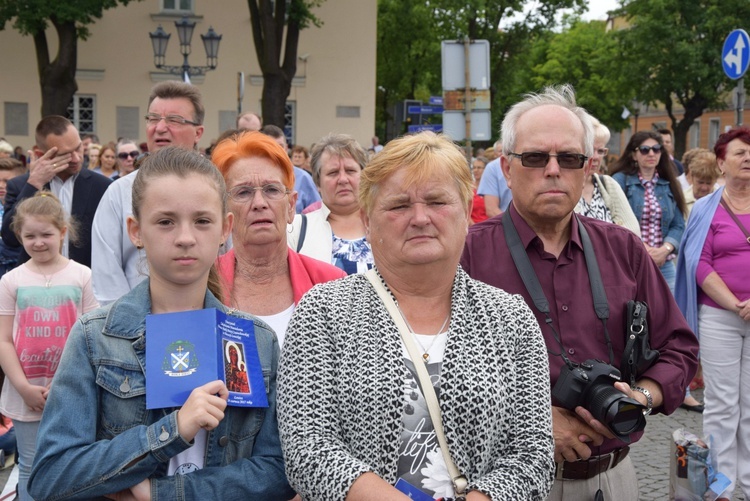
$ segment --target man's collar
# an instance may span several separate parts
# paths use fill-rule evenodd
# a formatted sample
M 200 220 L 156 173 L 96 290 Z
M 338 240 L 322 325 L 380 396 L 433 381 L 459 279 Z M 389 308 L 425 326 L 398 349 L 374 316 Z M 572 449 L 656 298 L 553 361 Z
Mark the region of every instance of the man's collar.
M 539 238 L 535 232 L 522 217 L 515 208 L 515 207 L 512 201 L 508 208 L 512 220 L 516 228 L 524 248 L 527 249 L 534 239 Z M 577 221 L 578 216 L 573 212 L 570 224 L 572 225 L 570 237 L 570 241 L 577 245 L 581 249 L 583 248 L 580 237 Z

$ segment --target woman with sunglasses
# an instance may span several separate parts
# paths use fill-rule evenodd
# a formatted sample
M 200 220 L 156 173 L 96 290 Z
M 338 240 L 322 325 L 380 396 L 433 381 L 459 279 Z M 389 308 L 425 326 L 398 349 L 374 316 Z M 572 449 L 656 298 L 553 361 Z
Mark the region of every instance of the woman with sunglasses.
M 685 224 L 684 216 L 687 212 L 683 192 L 677 179 L 669 156 L 664 147 L 661 135 L 652 131 L 640 131 L 633 135 L 623 153 L 612 168 L 612 177 L 619 183 L 625 194 L 636 217 L 640 221 L 641 237 L 649 253 L 661 271 L 674 295 L 675 273 L 674 263 Z
M 118 174 L 111 179 L 115 180 L 128 175 L 135 170 L 135 161 L 141 153 L 135 141 L 128 139 L 121 139 L 117 145 Z

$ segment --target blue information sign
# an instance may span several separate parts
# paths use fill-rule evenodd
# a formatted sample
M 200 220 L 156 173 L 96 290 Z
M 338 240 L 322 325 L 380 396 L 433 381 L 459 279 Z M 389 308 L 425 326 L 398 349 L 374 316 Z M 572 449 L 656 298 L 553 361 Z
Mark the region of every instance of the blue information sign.
M 434 114 L 443 114 L 443 106 L 408 106 L 408 114 L 421 114 L 425 115 Z
M 750 38 L 745 30 L 741 29 L 736 29 L 731 32 L 725 40 L 722 52 L 722 64 L 725 74 L 731 79 L 735 80 L 741 78 L 747 70 L 750 63 Z
M 423 131 L 431 131 L 437 133 L 442 132 L 443 128 L 443 124 L 424 124 L 420 125 L 408 125 L 408 133 L 417 133 Z
M 437 105 L 442 106 L 443 104 L 443 97 L 441 96 L 431 96 L 429 99 L 429 104 L 432 105 Z

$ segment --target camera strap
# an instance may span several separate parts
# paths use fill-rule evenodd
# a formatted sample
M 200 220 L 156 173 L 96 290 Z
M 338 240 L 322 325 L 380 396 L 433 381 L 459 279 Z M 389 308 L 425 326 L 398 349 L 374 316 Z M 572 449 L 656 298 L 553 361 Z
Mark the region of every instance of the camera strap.
M 560 353 L 556 353 L 548 349 L 549 354 L 560 356 L 570 368 L 574 365 L 566 355 L 561 339 L 552 322 L 549 304 L 510 215 L 510 210 L 506 210 L 502 217 L 504 236 L 515 265 L 529 294 L 538 310 L 545 315 L 545 321 L 552 331 L 554 337 L 560 347 Z M 593 247 L 587 230 L 574 212 L 572 216 L 577 223 L 581 240 L 592 293 L 594 310 L 598 318 L 602 321 L 605 339 L 609 351 L 610 365 L 614 365 L 614 355 L 611 340 L 607 328 L 607 320 L 609 316 L 609 307 L 600 272 Z

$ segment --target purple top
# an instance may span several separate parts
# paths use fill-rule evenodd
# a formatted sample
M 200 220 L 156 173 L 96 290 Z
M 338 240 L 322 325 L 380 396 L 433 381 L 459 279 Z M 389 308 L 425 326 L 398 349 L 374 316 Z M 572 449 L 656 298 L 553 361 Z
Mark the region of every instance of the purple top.
M 750 247 L 742 231 L 731 217 L 723 206 L 719 205 L 716 210 L 706 237 L 696 272 L 696 282 L 700 287 L 711 272 L 715 271 L 740 301 L 750 298 L 750 269 L 747 264 L 750 253 Z M 723 308 L 701 290 L 698 292 L 698 303 L 717 308 Z M 746 228 L 750 229 L 750 214 L 739 214 L 738 218 Z
M 633 299 L 646 302 L 649 307 L 648 318 L 651 346 L 660 352 L 660 359 L 644 375 L 660 384 L 664 398 L 663 405 L 655 411 L 671 414 L 684 400 L 684 392 L 697 367 L 698 342 L 679 310 L 667 284 L 638 237 L 625 228 L 605 222 L 579 216 L 586 227 L 596 254 L 610 308 L 610 316 L 607 327 L 614 348 L 615 366 L 619 367 L 625 342 L 625 318 L 627 301 Z M 577 225 L 572 225 L 570 240 L 558 258 L 544 251 L 543 244 L 511 204 L 509 211 L 549 303 L 554 327 L 560 334 L 565 351 L 571 360 L 579 363 L 591 358 L 609 361 L 602 323 L 595 315 L 589 280 Z M 540 324 L 548 349 L 557 354 L 560 349 L 550 328 L 546 326 L 543 315 L 536 309 L 514 265 L 503 235 L 501 215 L 470 227 L 461 261 L 462 267 L 474 278 L 513 293 L 521 294 L 530 306 Z M 549 354 L 551 385 L 556 383 L 563 362 L 561 357 Z M 597 454 L 604 454 L 623 445 L 619 440 L 606 440 Z M 638 440 L 641 434 L 633 434 L 632 439 Z

